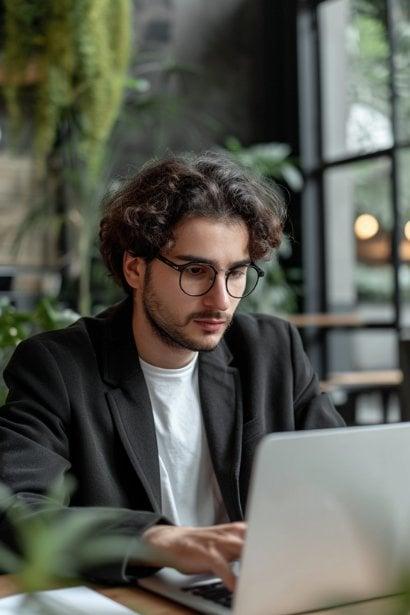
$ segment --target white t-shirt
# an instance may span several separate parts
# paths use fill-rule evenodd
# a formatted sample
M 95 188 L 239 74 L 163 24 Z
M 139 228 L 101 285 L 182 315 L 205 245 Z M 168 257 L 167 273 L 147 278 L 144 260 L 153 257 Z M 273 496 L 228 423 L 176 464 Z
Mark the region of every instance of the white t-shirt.
M 181 369 L 165 369 L 150 365 L 140 358 L 140 362 L 147 385 L 154 415 L 159 458 L 161 484 L 162 510 L 163 515 L 176 525 L 205 526 L 229 521 L 216 479 L 211 460 L 200 407 L 197 360 L 198 356 L 197 352 L 192 361 Z

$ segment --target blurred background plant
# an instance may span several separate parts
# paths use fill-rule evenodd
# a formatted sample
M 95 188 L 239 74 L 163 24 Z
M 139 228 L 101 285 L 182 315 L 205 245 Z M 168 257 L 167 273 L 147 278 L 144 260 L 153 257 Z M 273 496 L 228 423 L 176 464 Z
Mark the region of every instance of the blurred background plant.
M 33 162 L 33 184 L 26 213 L 15 230 L 12 255 L 17 256 L 27 238 L 43 228 L 47 233 L 41 242 L 48 253 L 49 268 L 57 269 L 61 283 L 56 284 L 55 296 L 82 314 L 93 313 L 123 297 L 121 290 L 114 287 L 100 260 L 96 236 L 102 198 L 107 191 L 117 188 L 124 177 L 149 158 L 186 150 L 213 149 L 231 127 L 240 125 L 240 117 L 232 113 L 232 95 L 237 103 L 248 86 L 231 72 L 230 94 L 226 95 L 226 73 L 221 65 L 220 44 L 226 45 L 226 32 L 221 30 L 212 44 L 212 53 L 205 60 L 194 54 L 169 53 L 170 30 L 165 21 L 154 17 L 150 31 L 152 39 L 147 43 L 134 34 L 149 9 L 132 0 L 87 0 L 33 3 L 29 0 L 0 0 L 0 84 L 6 112 L 2 143 L 16 152 L 28 152 Z M 228 137 L 224 148 L 236 161 L 257 173 L 277 180 L 287 189 L 298 191 L 303 182 L 286 144 L 267 143 L 244 147 L 238 137 Z M 287 241 L 256 295 L 243 308 L 295 311 L 297 284 L 286 282 L 290 275 L 279 264 L 290 252 L 290 241 Z M 158 4 L 151 14 L 164 16 L 168 10 Z M 0 240 L 9 240 L 10 231 L 4 228 Z M 235 54 L 235 61 L 244 61 Z
M 60 308 L 56 301 L 48 298 L 42 298 L 33 311 L 29 312 L 18 310 L 6 297 L 0 300 L 0 373 L 2 374 L 5 366 L 16 346 L 24 339 L 37 332 L 58 329 L 70 325 L 79 318 L 79 314 L 70 309 L 64 308 Z M 1 376 L 0 381 L 0 405 L 4 402 L 7 394 L 7 390 Z
M 291 149 L 289 145 L 280 143 L 262 143 L 244 147 L 236 137 L 231 136 L 226 139 L 224 151 L 232 159 L 255 174 L 268 180 L 274 180 L 282 196 L 286 198 L 289 188 L 294 192 L 300 191 L 303 186 L 303 178 L 295 160 L 291 155 Z M 297 311 L 298 301 L 298 295 L 301 291 L 296 271 L 295 284 L 290 283 L 281 264 L 281 258 L 287 258 L 291 253 L 291 240 L 286 234 L 280 248 L 273 256 L 271 261 L 260 264 L 265 272 L 265 276 L 252 294 L 241 302 L 240 310 L 250 312 L 279 313 L 292 313 Z
M 225 150 L 231 158 L 243 166 L 249 169 L 257 175 L 275 180 L 283 187 L 288 187 L 296 192 L 301 190 L 303 186 L 303 178 L 301 173 L 297 166 L 297 162 L 291 154 L 291 149 L 289 145 L 282 143 L 260 143 L 244 147 L 237 137 L 229 136 L 225 142 Z
M 5 516 L 12 529 L 19 552 L 0 542 L 0 571 L 12 574 L 18 590 L 26 595 L 19 613 L 32 613 L 31 606 L 39 607 L 42 614 L 60 615 L 61 611 L 53 610 L 38 592 L 52 588 L 83 584 L 82 577 L 94 569 L 104 565 L 123 561 L 126 554 L 147 562 L 154 553 L 138 540 L 130 541 L 130 537 L 122 535 L 115 529 L 121 520 L 121 510 L 99 507 L 70 510 L 64 508 L 68 503 L 75 486 L 75 480 L 68 475 L 64 480 L 51 487 L 41 506 L 37 505 L 35 511 L 20 498 L 16 498 L 5 485 L 0 484 L 0 514 Z
M 121 107 L 127 74 L 130 51 L 131 25 L 131 0 L 80 0 L 76 2 L 46 0 L 34 3 L 29 0 L 4 0 L 3 90 L 15 146 L 21 148 L 32 142 L 35 162 L 36 192 L 41 195 L 37 203 L 31 210 L 20 233 L 32 227 L 34 221 L 53 216 L 61 223 L 56 229 L 59 247 L 67 259 L 62 269 L 78 278 L 78 308 L 83 313 L 89 313 L 91 305 L 90 288 L 91 245 L 94 238 L 98 215 L 98 204 L 105 189 L 104 177 L 108 141 Z

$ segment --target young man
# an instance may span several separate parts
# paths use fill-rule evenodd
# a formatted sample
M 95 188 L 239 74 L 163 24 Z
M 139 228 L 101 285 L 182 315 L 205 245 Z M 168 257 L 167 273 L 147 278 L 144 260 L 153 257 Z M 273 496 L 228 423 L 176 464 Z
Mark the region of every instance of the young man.
M 150 164 L 108 200 L 101 224 L 101 254 L 112 276 L 127 291 L 128 299 L 96 318 L 84 318 L 67 329 L 35 336 L 18 347 L 4 374 L 10 393 L 0 416 L 0 479 L 33 505 L 41 503 L 50 485 L 69 471 L 78 484 L 67 513 L 78 507 L 111 507 L 119 510 L 118 532 L 133 537 L 138 535 L 164 555 L 151 563 L 172 565 L 184 572 L 214 572 L 232 589 L 235 582 L 228 563 L 240 556 L 245 530 L 243 519 L 254 449 L 264 434 L 275 431 L 331 427 L 344 424 L 326 397 L 320 395 L 318 382 L 303 351 L 298 333 L 286 322 L 271 316 L 234 315 L 241 298 L 253 291 L 263 273 L 255 261 L 266 259 L 280 243 L 284 214 L 281 200 L 273 190 L 223 159 L 211 155 L 193 159 L 172 159 Z M 106 569 L 98 576 L 112 582 L 131 580 L 143 572 L 124 556 L 124 564 Z

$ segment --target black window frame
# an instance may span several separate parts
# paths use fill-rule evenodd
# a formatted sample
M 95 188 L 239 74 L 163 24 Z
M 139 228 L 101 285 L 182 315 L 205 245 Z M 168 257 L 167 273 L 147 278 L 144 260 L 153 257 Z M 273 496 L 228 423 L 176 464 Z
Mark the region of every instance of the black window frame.
M 364 323 L 360 328 L 394 329 L 399 334 L 402 328 L 402 300 L 399 273 L 401 262 L 399 250 L 401 221 L 399 201 L 399 175 L 398 152 L 410 148 L 410 141 L 399 141 L 396 75 L 394 59 L 397 48 L 394 0 L 386 0 L 387 32 L 389 51 L 389 90 L 391 109 L 392 147 L 326 160 L 323 151 L 323 138 L 322 91 L 320 57 L 320 36 L 318 14 L 319 5 L 333 0 L 296 0 L 298 64 L 300 159 L 305 178 L 305 186 L 302 194 L 301 225 L 303 230 L 302 243 L 302 261 L 304 285 L 304 311 L 308 313 L 329 312 L 326 270 L 326 207 L 324 189 L 324 178 L 326 171 L 372 159 L 387 158 L 390 163 L 390 189 L 393 224 L 391 239 L 391 248 L 394 286 L 393 295 L 393 319 L 389 321 L 374 321 Z M 327 335 L 322 331 L 318 335 L 310 337 L 309 353 L 316 368 L 323 377 L 328 371 Z

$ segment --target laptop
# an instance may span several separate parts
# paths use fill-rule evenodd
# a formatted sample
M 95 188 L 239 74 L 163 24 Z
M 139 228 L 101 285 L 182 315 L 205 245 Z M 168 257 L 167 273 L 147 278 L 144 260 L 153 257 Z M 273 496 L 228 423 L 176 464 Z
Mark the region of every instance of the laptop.
M 235 593 L 232 597 L 217 579 L 191 577 L 166 569 L 139 582 L 142 587 L 163 595 L 204 613 L 220 615 L 287 615 L 318 610 L 395 594 L 399 589 L 403 571 L 410 568 L 410 422 L 395 425 L 346 428 L 275 434 L 264 437 L 258 448 L 254 465 L 247 512 L 248 529 Z

